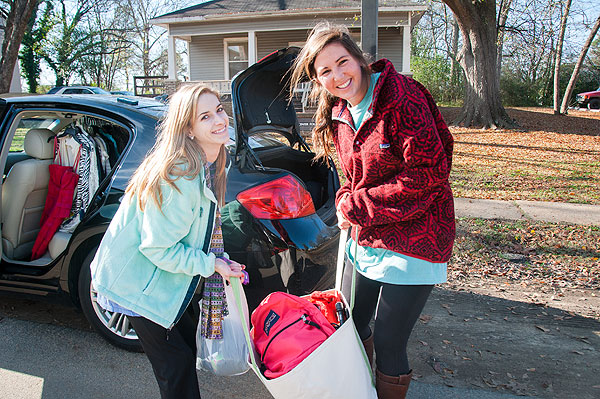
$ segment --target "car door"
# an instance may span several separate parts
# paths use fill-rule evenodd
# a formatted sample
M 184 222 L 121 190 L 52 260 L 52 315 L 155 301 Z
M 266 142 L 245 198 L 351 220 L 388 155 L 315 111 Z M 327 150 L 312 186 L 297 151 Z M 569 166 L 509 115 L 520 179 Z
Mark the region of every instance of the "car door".
M 0 98 L 0 132 L 1 136 L 0 143 L 0 149 L 4 148 L 4 141 L 6 140 L 5 133 L 8 123 L 5 121 L 8 109 L 8 106 L 5 99 Z M 6 158 L 6 154 L 3 152 L 0 156 L 0 165 L 4 165 L 4 159 Z M 2 194 L 1 196 L 2 189 L 2 185 L 3 179 L 0 179 L 0 204 L 2 203 Z M 2 220 L 2 208 L 0 205 L 0 221 Z M 0 260 L 2 256 L 2 245 L 0 245 Z M 0 226 L 0 238 L 2 232 Z

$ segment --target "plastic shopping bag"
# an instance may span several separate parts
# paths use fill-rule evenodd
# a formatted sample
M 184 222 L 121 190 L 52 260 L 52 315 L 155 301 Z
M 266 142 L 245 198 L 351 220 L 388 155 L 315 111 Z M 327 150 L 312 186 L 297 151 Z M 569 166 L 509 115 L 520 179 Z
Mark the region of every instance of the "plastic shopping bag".
M 247 330 L 249 323 L 249 314 L 246 299 L 243 290 L 241 290 L 241 310 L 238 306 L 234 298 L 234 294 L 230 285 L 225 283 L 225 293 L 229 314 L 222 321 L 223 339 L 208 339 L 202 336 L 199 323 L 196 335 L 197 347 L 197 358 L 196 367 L 201 370 L 208 371 L 216 375 L 223 376 L 232 376 L 245 373 L 250 367 L 248 361 L 249 357 L 249 353 L 244 331 L 244 323 Z

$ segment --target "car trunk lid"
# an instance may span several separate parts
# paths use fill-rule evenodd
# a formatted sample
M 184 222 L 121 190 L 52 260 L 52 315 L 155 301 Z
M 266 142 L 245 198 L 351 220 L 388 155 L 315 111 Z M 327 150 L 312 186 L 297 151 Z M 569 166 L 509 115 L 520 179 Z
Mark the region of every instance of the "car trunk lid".
M 299 133 L 299 125 L 293 104 L 289 99 L 289 80 L 290 76 L 288 72 L 300 50 L 297 46 L 284 49 L 273 52 L 237 75 L 232 81 L 232 98 L 236 139 L 236 155 L 248 147 L 248 137 L 257 132 L 267 130 L 275 130 L 284 135 L 289 140 L 291 145 L 298 143 L 308 151 L 305 141 Z

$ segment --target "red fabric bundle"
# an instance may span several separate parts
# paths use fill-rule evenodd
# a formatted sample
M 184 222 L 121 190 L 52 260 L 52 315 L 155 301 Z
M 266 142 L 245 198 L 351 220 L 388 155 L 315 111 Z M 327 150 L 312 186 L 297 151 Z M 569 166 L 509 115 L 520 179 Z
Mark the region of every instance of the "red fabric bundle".
M 78 182 L 79 176 L 68 166 L 63 166 L 55 164 L 49 165 L 50 178 L 48 188 L 48 192 L 44 209 L 40 222 L 41 228 L 33 247 L 31 260 L 34 260 L 42 256 L 46 251 L 49 243 L 53 236 L 60 226 L 64 219 L 69 216 L 73 201 L 74 192 Z
M 338 302 L 343 302 L 340 296 L 339 291 L 329 291 L 325 292 L 319 291 L 315 291 L 308 296 L 307 299 L 316 306 L 317 306 L 326 318 L 331 324 L 338 325 L 340 321 L 337 315 L 335 305 Z

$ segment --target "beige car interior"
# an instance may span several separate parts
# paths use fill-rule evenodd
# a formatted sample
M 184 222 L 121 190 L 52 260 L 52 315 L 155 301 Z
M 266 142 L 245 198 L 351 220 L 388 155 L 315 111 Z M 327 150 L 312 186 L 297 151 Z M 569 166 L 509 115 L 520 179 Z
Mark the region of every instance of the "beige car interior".
M 2 258 L 7 259 L 13 262 L 36 265 L 47 265 L 64 252 L 68 245 L 72 234 L 58 231 L 54 235 L 48 246 L 48 250 L 41 258 L 30 261 L 33 246 L 40 230 L 40 220 L 45 205 L 49 180 L 49 173 L 48 166 L 53 163 L 54 155 L 54 137 L 75 121 L 84 116 L 79 114 L 57 112 L 27 111 L 18 116 L 13 124 L 7 142 L 11 143 L 17 135 L 17 130 L 23 131 L 23 126 L 19 122 L 26 118 L 39 118 L 54 121 L 48 128 L 32 128 L 26 131 L 23 141 L 23 151 L 26 155 L 26 159 L 16 162 L 5 175 L 1 190 L 2 222 Z M 2 164 L 6 162 L 7 152 L 3 151 Z
M 33 158 L 15 163 L 10 170 L 2 186 L 2 232 L 3 254 L 9 258 L 14 259 L 23 258 L 30 254 L 40 228 L 39 223 L 45 203 L 49 178 L 48 166 L 53 162 L 53 142 L 48 140 L 54 137 L 54 132 L 48 129 L 30 129 L 25 136 L 23 145 L 25 153 Z

